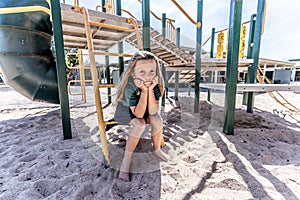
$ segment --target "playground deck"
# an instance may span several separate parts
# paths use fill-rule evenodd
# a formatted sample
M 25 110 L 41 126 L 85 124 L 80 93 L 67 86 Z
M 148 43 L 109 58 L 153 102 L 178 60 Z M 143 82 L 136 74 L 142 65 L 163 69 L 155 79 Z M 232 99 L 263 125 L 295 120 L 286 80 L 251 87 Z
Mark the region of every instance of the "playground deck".
M 128 18 L 123 17 L 109 14 L 92 10 L 88 10 L 90 20 L 94 23 L 98 23 L 103 27 L 98 27 L 91 25 L 91 29 L 93 40 L 94 50 L 106 51 L 108 50 L 126 37 L 132 34 L 135 25 L 128 23 Z M 67 48 L 72 48 L 87 49 L 87 45 L 86 32 L 83 14 L 74 10 L 75 6 L 65 4 L 61 4 L 62 22 L 64 45 Z M 137 21 L 138 28 L 142 26 L 142 21 Z M 112 30 L 111 27 L 117 28 Z

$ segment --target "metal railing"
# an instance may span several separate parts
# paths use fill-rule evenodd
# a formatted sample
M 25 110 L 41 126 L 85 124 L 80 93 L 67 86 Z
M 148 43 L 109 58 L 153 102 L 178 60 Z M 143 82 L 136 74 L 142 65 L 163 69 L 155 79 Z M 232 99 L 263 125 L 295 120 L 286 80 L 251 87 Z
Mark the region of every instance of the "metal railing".
M 185 11 L 176 1 L 177 0 L 171 0 L 172 3 L 186 16 L 191 23 L 200 27 L 202 25 L 198 23 L 193 20 Z
M 115 0 L 106 0 L 105 3 L 105 5 L 103 6 L 100 5 L 96 6 L 96 10 L 99 11 L 98 9 L 104 7 L 105 9 L 105 11 L 106 13 L 116 15 L 116 5 Z
M 74 6 L 79 6 L 79 0 L 74 0 L 73 3 Z M 63 4 L 66 4 L 66 2 L 67 1 L 63 0 Z M 49 1 L 50 1 L 51 0 L 49 0 Z
M 176 21 L 174 19 L 166 18 L 166 33 L 165 37 L 171 41 L 175 43 L 176 41 L 176 29 L 174 25 L 172 24 Z M 160 21 L 162 21 L 162 18 L 158 17 L 154 12 L 150 10 L 150 14 L 156 19 Z M 141 3 L 142 3 L 142 0 L 137 0 Z

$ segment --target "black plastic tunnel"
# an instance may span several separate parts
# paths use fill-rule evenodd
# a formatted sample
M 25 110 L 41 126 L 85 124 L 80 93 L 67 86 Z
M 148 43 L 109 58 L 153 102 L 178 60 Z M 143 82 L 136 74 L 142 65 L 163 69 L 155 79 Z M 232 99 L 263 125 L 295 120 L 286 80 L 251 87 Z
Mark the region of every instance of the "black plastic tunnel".
M 38 11 L 39 12 L 31 12 L 12 14 L 0 14 L 0 69 L 3 75 L 3 79 L 5 83 L 20 93 L 33 101 L 37 101 L 53 103 L 59 103 L 59 98 L 56 69 L 56 66 L 51 49 L 52 23 L 51 25 L 50 17 L 47 13 Z M 41 6 L 49 8 L 48 3 L 44 0 L 0 0 L 0 8 L 4 8 L 30 6 Z

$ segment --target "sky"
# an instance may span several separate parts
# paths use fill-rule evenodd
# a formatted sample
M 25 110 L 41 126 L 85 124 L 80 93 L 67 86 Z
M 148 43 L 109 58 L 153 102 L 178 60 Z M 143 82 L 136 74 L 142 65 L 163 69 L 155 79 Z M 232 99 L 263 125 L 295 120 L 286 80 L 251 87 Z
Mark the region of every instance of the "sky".
M 300 58 L 300 26 L 298 26 L 300 17 L 300 0 L 267 0 L 265 30 L 262 36 L 260 53 L 260 57 L 278 60 L 286 61 L 290 59 Z M 202 42 L 204 42 L 211 34 L 211 29 L 220 30 L 229 27 L 230 0 L 203 0 Z M 174 27 L 180 27 L 181 33 L 181 45 L 195 47 L 196 33 L 196 28 L 177 8 L 170 0 L 150 0 L 150 9 L 161 18 L 162 13 L 166 13 L 167 17 L 175 20 Z M 251 17 L 251 15 L 257 13 L 257 8 L 258 0 L 243 0 L 242 22 L 249 21 Z M 122 0 L 122 9 L 128 10 L 141 20 L 142 5 L 136 0 Z M 197 12 L 197 0 L 176 0 L 196 22 Z M 97 5 L 100 5 L 102 1 L 100 0 L 95 1 L 91 0 L 79 0 L 80 6 L 84 6 L 91 9 L 95 9 Z M 151 26 L 157 29 L 161 29 L 161 22 L 151 16 Z M 210 51 L 210 42 L 202 48 L 206 51 Z M 66 0 L 66 3 L 72 4 L 74 0 Z M 247 30 L 246 41 L 248 38 L 249 26 L 247 26 Z M 124 12 L 123 17 L 129 17 Z

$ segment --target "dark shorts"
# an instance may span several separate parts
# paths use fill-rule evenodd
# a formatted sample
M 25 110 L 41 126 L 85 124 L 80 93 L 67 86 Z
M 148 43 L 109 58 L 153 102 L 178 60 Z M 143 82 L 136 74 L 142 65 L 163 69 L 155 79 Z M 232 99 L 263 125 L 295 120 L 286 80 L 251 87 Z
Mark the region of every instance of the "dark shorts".
M 137 118 L 132 112 L 129 106 L 124 106 L 122 102 L 119 102 L 118 104 L 115 112 L 114 119 L 117 123 L 121 125 L 125 125 L 129 124 L 132 119 Z M 146 111 L 143 117 L 143 118 L 147 124 L 147 120 L 149 116 L 149 115 L 148 111 Z

